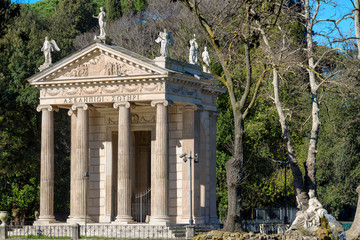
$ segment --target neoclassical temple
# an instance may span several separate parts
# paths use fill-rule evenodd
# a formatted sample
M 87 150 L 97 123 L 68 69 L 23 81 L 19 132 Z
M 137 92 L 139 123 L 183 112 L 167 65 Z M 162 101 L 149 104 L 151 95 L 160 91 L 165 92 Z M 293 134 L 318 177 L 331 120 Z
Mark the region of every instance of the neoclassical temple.
M 87 222 L 102 223 L 127 224 L 139 221 L 134 215 L 139 205 L 134 204 L 137 194 L 146 192 L 149 196 L 148 204 L 143 203 L 141 212 L 147 207 L 149 224 L 188 223 L 190 216 L 190 175 L 189 162 L 185 162 L 179 156 L 184 153 L 198 154 L 199 163 L 193 163 L 192 200 L 194 223 L 216 224 L 218 220 L 216 213 L 216 97 L 225 91 L 215 84 L 212 75 L 202 72 L 200 66 L 177 61 L 166 57 L 158 57 L 153 60 L 144 57 L 118 46 L 99 43 L 94 43 L 50 66 L 27 80 L 40 90 L 40 104 L 37 109 L 42 115 L 40 210 L 38 224 L 47 224 L 55 222 L 54 213 L 54 154 L 54 115 L 59 108 L 67 109 L 71 123 L 71 160 L 70 215 L 66 221 L 70 223 L 84 223 L 86 217 Z M 86 172 L 90 177 L 83 177 Z

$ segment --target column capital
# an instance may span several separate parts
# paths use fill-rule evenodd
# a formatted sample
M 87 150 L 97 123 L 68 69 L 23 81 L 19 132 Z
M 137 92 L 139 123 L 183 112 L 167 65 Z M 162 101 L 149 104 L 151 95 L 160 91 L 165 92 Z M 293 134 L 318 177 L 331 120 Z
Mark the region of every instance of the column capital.
M 75 111 L 79 108 L 81 108 L 86 111 L 87 110 L 91 110 L 92 108 L 92 106 L 88 104 L 84 103 L 77 103 L 79 104 L 74 104 L 71 106 L 71 110 L 74 111 Z
M 203 105 L 197 104 L 193 104 L 189 105 L 186 105 L 182 106 L 182 110 L 188 110 L 199 111 L 203 111 L 204 109 Z
M 164 106 L 173 105 L 174 105 L 173 101 L 171 100 L 154 100 L 151 102 L 151 106 L 154 107 L 158 104 L 163 104 Z
M 117 109 L 121 106 L 123 106 L 127 108 L 130 108 L 130 103 L 126 101 L 122 101 L 120 102 L 115 102 L 113 105 L 114 108 Z
M 72 109 L 71 107 L 68 111 L 68 116 L 71 116 L 76 113 L 76 110 L 72 110 Z
M 54 111 L 58 112 L 59 110 L 59 108 L 51 105 L 38 105 L 37 107 L 37 111 L 39 112 L 45 109 L 46 110 L 50 111 L 48 112 Z

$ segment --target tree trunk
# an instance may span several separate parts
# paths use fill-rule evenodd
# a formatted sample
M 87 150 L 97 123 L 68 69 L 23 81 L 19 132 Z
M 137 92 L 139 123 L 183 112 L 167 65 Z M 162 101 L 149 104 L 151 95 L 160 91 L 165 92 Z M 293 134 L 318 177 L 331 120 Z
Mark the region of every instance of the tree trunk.
M 309 0 L 305 0 L 305 17 L 307 33 L 306 39 L 307 43 L 308 65 L 309 65 L 307 70 L 309 75 L 309 80 L 311 92 L 312 118 L 312 126 L 309 143 L 308 154 L 305 167 L 305 184 L 308 189 L 312 189 L 316 191 L 316 169 L 315 167 L 316 163 L 317 145 L 319 128 L 320 124 L 319 117 L 319 108 L 317 92 L 319 86 L 316 84 L 315 67 L 314 59 L 313 54 L 313 45 L 312 32 L 313 24 L 310 18 L 310 11 Z
M 358 194 L 357 210 L 356 211 L 355 217 L 350 229 L 347 231 L 346 232 L 347 237 L 351 240 L 354 239 L 358 239 L 359 236 L 360 238 L 360 185 L 359 185 L 356 190 Z
M 306 192 L 303 181 L 303 175 L 299 167 L 298 162 L 296 158 L 294 149 L 292 145 L 291 137 L 289 133 L 289 130 L 287 125 L 285 116 L 283 110 L 279 94 L 279 85 L 278 74 L 274 65 L 273 72 L 273 78 L 274 96 L 276 108 L 278 113 L 282 131 L 283 137 L 284 142 L 285 142 L 291 169 L 292 170 L 293 178 L 294 184 L 293 182 L 294 191 L 300 202 L 307 202 L 308 200 L 307 192 Z
M 243 144 L 244 128 L 242 119 L 242 115 L 238 112 L 234 119 L 235 123 L 234 150 L 233 158 L 229 160 L 226 164 L 226 171 L 228 191 L 228 211 L 227 218 L 223 230 L 227 231 L 232 232 L 242 231 L 241 220 L 241 182 L 243 175 Z
M 357 58 L 360 60 L 360 11 L 359 6 L 360 8 L 359 0 L 354 0 L 355 8 L 354 20 L 355 30 L 357 46 L 358 54 Z
M 347 237 L 351 240 L 360 237 L 360 185 L 359 185 L 356 190 L 358 194 L 358 198 L 357 207 L 354 220 L 352 224 L 350 229 L 346 232 Z M 354 2 L 355 4 L 355 8 L 354 21 L 357 44 L 358 54 L 357 58 L 360 60 L 360 21 L 359 23 L 360 17 L 359 0 L 355 0 Z

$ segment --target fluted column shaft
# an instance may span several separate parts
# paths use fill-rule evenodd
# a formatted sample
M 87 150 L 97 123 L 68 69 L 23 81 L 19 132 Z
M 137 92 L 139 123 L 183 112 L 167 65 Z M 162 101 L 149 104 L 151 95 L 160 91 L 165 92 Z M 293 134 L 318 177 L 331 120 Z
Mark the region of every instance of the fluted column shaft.
M 152 191 L 151 196 L 152 200 L 151 205 L 151 223 L 157 224 L 161 223 L 165 223 L 169 222 L 168 209 L 168 192 L 169 194 L 168 185 L 169 176 L 168 165 L 168 148 L 169 144 L 168 121 L 168 101 L 164 100 L 159 101 L 154 101 L 150 104 L 154 107 L 156 106 L 156 133 L 155 154 L 154 161 L 152 165 L 151 172 L 151 185 Z
M 50 222 L 55 222 L 54 213 L 54 128 L 53 111 L 58 109 L 51 106 L 41 106 L 41 105 L 37 107 L 37 111 L 42 112 L 41 144 L 41 165 L 40 188 L 40 211 L 39 222 L 49 223 Z
M 119 108 L 118 134 L 118 194 L 117 205 L 118 207 L 116 221 L 114 222 L 121 223 L 128 223 L 132 222 L 131 209 L 131 198 L 132 186 L 130 172 L 130 108 L 130 102 L 114 102 L 114 108 Z
M 217 225 L 219 224 L 219 220 L 217 215 L 216 206 L 216 123 L 217 117 L 220 115 L 216 112 L 211 112 L 209 115 L 209 123 L 210 142 L 209 140 L 210 148 L 210 158 L 209 156 L 210 163 L 210 167 L 209 165 L 210 171 L 209 170 L 210 178 L 210 187 L 209 185 L 210 193 L 210 198 L 209 196 L 210 204 L 210 223 L 213 224 Z
M 77 170 L 78 169 L 77 165 L 78 161 L 76 161 L 76 148 L 77 144 L 76 140 L 77 114 L 77 112 L 70 109 L 68 113 L 68 114 L 71 118 L 71 154 L 70 159 L 71 157 L 70 176 L 70 215 L 68 221 L 70 221 L 76 216 L 80 216 L 78 202 L 78 198 L 77 200 L 78 195 L 77 190 L 78 186 L 77 185 L 78 181 L 76 176 L 78 175 Z
M 70 207 L 70 215 L 67 222 L 74 223 L 83 223 L 85 220 L 85 197 L 88 203 L 89 184 L 86 184 L 86 197 L 85 194 L 85 181 L 89 180 L 83 176 L 85 172 L 89 173 L 89 109 L 90 109 L 89 105 L 82 103 L 84 104 L 76 104 L 72 105 L 69 115 L 71 116 L 71 184 Z M 90 219 L 87 215 L 87 221 L 90 221 Z

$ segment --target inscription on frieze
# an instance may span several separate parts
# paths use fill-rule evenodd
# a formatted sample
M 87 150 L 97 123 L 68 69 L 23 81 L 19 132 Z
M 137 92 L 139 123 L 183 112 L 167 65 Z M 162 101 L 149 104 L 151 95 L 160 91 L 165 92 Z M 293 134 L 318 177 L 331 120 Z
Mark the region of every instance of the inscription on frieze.
M 86 97 L 81 97 L 65 98 L 63 103 L 65 104 L 84 103 L 94 103 L 111 102 L 130 101 L 140 100 L 139 99 L 139 95 L 133 94 L 135 95 L 130 95 L 110 96 L 106 96 Z

